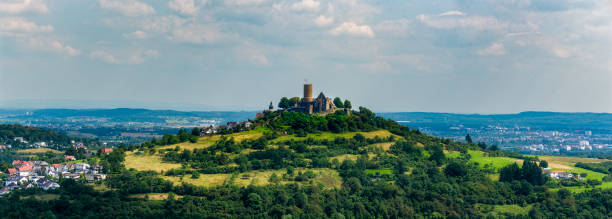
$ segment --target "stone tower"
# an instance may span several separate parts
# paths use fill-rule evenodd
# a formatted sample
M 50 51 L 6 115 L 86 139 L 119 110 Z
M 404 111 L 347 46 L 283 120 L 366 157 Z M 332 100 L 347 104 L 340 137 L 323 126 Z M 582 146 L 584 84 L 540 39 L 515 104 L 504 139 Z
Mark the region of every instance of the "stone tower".
M 312 96 L 312 84 L 304 84 L 304 94 L 303 101 L 307 103 L 313 102 L 314 100 Z

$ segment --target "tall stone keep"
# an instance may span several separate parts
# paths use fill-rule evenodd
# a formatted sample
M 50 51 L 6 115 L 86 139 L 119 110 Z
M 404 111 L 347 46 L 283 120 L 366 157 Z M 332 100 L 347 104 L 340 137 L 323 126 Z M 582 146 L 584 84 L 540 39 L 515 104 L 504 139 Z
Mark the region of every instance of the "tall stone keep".
M 302 101 L 309 103 L 314 101 L 312 93 L 312 84 L 304 84 L 304 96 Z

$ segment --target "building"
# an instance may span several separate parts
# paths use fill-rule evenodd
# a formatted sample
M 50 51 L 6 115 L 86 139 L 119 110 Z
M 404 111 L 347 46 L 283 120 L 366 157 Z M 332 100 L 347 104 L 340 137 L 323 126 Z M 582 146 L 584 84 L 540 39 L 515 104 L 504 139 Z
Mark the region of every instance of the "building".
M 304 93 L 303 97 L 294 107 L 289 110 L 293 111 L 311 114 L 316 113 L 331 113 L 335 111 L 337 107 L 333 103 L 332 99 L 325 96 L 322 91 L 315 100 L 312 95 L 312 84 L 304 84 Z
M 101 149 L 101 154 L 105 154 L 113 152 L 113 148 L 105 148 Z

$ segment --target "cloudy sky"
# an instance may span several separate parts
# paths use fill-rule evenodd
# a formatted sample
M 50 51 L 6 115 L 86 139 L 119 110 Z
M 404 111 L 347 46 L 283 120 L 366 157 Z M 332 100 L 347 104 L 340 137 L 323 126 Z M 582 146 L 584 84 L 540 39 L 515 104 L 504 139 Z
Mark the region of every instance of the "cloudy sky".
M 509 113 L 532 110 L 583 112 L 612 112 L 612 0 L 596 1 L 564 0 L 489 0 L 435 1 L 391 0 L 387 1 L 333 0 L 176 0 L 169 1 L 118 0 L 0 0 L 0 107 L 44 106 L 49 103 L 83 107 L 144 107 L 195 110 L 218 109 L 259 109 L 282 96 L 299 96 L 305 79 L 313 83 L 315 92 L 350 99 L 354 105 L 364 105 L 376 111 L 422 111 L 476 113 Z

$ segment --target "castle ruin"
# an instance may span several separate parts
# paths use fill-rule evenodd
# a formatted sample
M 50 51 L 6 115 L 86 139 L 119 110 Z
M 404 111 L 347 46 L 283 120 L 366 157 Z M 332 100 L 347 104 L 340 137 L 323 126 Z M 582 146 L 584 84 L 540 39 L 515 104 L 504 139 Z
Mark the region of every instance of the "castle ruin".
M 336 108 L 331 98 L 326 97 L 322 92 L 318 95 L 316 99 L 312 97 L 312 84 L 304 84 L 304 96 L 300 101 L 296 103 L 294 107 L 289 110 L 291 111 L 300 112 L 309 114 L 318 113 L 332 113 Z

